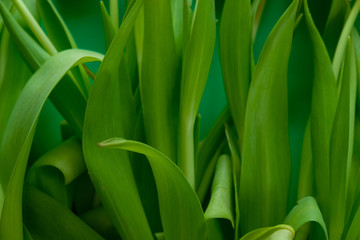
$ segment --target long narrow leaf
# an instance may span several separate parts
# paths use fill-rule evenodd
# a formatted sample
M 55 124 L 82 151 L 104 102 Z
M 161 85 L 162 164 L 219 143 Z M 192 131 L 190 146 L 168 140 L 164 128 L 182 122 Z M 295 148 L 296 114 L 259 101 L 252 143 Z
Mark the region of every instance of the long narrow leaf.
M 353 148 L 355 119 L 356 85 L 357 80 L 356 69 L 356 62 L 353 45 L 352 41 L 349 41 L 342 72 L 341 88 L 332 131 L 330 146 L 330 198 L 329 202 L 330 206 L 329 234 L 332 239 L 340 239 L 343 231 L 346 213 L 346 197 L 348 189 L 348 184 L 349 172 L 353 155 Z
M 308 8 L 307 1 L 304 1 L 305 17 L 312 42 L 314 54 L 314 81 L 312 101 L 311 130 L 311 142 L 312 146 L 314 170 L 315 170 L 315 185 L 316 195 L 320 208 L 323 212 L 325 221 L 327 221 L 329 189 L 329 161 L 330 141 L 331 131 L 334 119 L 337 101 L 337 91 L 336 80 L 332 70 L 330 58 L 329 57 L 325 46 L 320 35 L 315 26 Z
M 229 105 L 240 142 L 240 146 L 242 147 L 246 104 L 250 82 L 251 58 L 251 52 L 252 24 L 251 5 L 250 0 L 241 1 L 237 0 L 227 0 L 225 3 L 222 15 L 220 31 L 220 48 L 222 67 L 223 78 Z
M 241 167 L 239 199 L 240 199 L 241 226 L 242 232 L 246 233 L 257 228 L 279 224 L 285 216 L 290 174 L 290 154 L 288 132 L 287 75 L 287 67 L 291 48 L 292 38 L 298 2 L 295 0 L 280 19 L 270 34 L 264 46 L 255 69 L 249 92 L 246 110 L 244 140 Z
M 182 69 L 181 92 L 180 97 L 179 136 L 178 165 L 183 171 L 190 184 L 195 188 L 195 163 L 194 159 L 195 155 L 194 150 L 193 134 L 195 121 L 200 102 L 205 86 L 213 54 L 215 44 L 216 32 L 215 5 L 214 0 L 199 0 L 196 4 L 195 11 L 190 31 L 184 30 L 184 51 Z

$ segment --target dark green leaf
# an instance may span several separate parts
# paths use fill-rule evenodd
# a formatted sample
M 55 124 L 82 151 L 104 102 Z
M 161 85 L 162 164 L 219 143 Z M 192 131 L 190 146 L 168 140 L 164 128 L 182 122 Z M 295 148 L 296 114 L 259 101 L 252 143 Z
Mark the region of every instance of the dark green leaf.
M 316 195 L 320 208 L 323 211 L 325 222 L 328 218 L 328 206 L 327 206 L 329 194 L 329 156 L 331 131 L 334 119 L 337 101 L 337 91 L 336 80 L 331 66 L 331 62 L 324 44 L 318 31 L 315 26 L 310 14 L 306 0 L 304 3 L 305 17 L 312 42 L 314 54 L 314 81 L 312 101 L 311 130 L 311 137 L 313 164 L 315 173 L 315 187 Z
M 34 239 L 45 240 L 51 239 L 55 240 L 72 239 L 100 240 L 104 238 L 99 235 L 68 209 L 37 189 L 26 187 L 24 190 L 24 221 L 31 235 Z

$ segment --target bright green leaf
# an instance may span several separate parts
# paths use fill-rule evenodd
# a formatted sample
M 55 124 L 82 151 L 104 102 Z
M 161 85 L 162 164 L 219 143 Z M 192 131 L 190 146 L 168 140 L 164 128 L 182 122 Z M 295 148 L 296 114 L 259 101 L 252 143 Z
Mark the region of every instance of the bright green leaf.
M 301 226 L 308 222 L 314 222 L 318 223 L 322 227 L 324 235 L 326 236 L 326 239 L 328 239 L 328 235 L 326 226 L 323 218 L 319 208 L 316 201 L 313 197 L 306 197 L 300 200 L 299 200 L 297 205 L 293 208 L 284 221 L 284 223 L 293 227 L 295 231 L 299 230 Z
M 233 198 L 234 193 L 233 192 L 232 163 L 230 157 L 227 155 L 221 155 L 218 160 L 215 173 L 211 191 L 211 196 L 209 204 L 205 212 L 205 219 L 207 220 L 217 218 L 221 218 L 229 220 L 234 228 L 234 225 Z
M 269 227 L 256 229 L 250 232 L 241 238 L 240 240 L 290 240 L 294 239 L 295 232 L 293 228 L 291 226 L 282 224 L 283 225 L 278 225 L 273 227 Z

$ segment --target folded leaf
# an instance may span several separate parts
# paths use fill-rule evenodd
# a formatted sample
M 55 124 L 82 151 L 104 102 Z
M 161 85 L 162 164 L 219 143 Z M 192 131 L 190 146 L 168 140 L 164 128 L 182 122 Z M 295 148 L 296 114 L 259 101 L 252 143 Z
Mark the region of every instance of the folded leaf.
M 295 231 L 295 232 L 299 230 L 301 226 L 308 222 L 316 222 L 322 227 L 324 235 L 326 236 L 326 239 L 328 239 L 328 235 L 326 226 L 323 218 L 319 208 L 316 201 L 313 197 L 306 197 L 300 200 L 299 200 L 297 205 L 293 208 L 284 221 L 284 223 L 293 227 Z
M 67 185 L 76 179 L 81 174 L 86 171 L 86 168 L 82 152 L 81 141 L 76 138 L 72 138 L 63 143 L 44 155 L 33 164 L 29 171 L 27 180 L 39 189 L 51 196 L 56 200 L 62 203 L 66 206 L 72 207 L 72 201 L 70 201 L 72 194 L 69 194 Z
M 211 195 L 209 204 L 205 212 L 205 219 L 208 220 L 218 218 L 228 219 L 234 228 L 234 219 L 233 204 L 233 185 L 231 161 L 230 157 L 227 155 L 221 155 L 218 160 L 215 173 L 211 191 Z
M 205 239 L 205 221 L 203 212 L 199 201 L 195 193 L 185 178 L 181 171 L 167 156 L 155 149 L 145 144 L 139 142 L 127 140 L 120 138 L 113 138 L 99 143 L 99 146 L 109 148 L 116 148 L 140 153 L 146 155 L 153 171 L 158 192 L 161 218 L 165 235 L 165 239 L 181 240 L 192 239 L 197 239 L 201 240 Z
M 294 239 L 295 233 L 294 229 L 291 226 L 282 224 L 283 225 L 276 225 L 278 226 L 264 228 L 256 229 L 250 232 L 241 238 L 240 240 L 290 240 Z

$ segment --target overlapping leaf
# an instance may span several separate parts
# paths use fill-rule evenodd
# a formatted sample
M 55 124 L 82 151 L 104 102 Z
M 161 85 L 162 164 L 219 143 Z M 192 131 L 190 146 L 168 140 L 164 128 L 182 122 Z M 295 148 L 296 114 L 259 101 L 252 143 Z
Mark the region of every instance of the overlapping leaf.
M 49 59 L 32 77 L 26 85 L 20 96 L 10 117 L 9 124 L 4 136 L 5 141 L 1 142 L 0 153 L 2 159 L 1 163 L 2 169 L 7 169 L 3 172 L 0 184 L 4 188 L 5 196 L 2 212 L 0 226 L 0 238 L 7 239 L 23 239 L 22 215 L 21 206 L 23 182 L 29 153 L 32 142 L 35 129 L 40 112 L 46 100 L 51 92 L 67 72 L 72 67 L 87 61 L 97 61 L 102 60 L 102 55 L 97 53 L 80 50 L 69 50 L 60 53 Z
M 50 197 L 35 188 L 26 187 L 24 190 L 24 222 L 26 225 L 29 232 L 34 239 L 44 240 L 49 239 L 59 240 L 66 239 L 77 239 L 100 240 L 104 239 L 69 210 Z
M 142 69 L 140 82 L 140 86 L 144 123 L 146 138 L 148 143 L 168 156 L 176 162 L 177 149 L 178 109 L 180 81 L 179 82 L 180 69 L 179 62 L 177 57 L 172 22 L 170 1 L 156 0 L 144 0 L 144 35 L 143 42 Z
M 85 172 L 86 168 L 83 156 L 81 142 L 78 138 L 71 138 L 44 155 L 34 163 L 29 171 L 27 180 L 32 184 L 58 201 L 71 208 L 72 202 L 72 194 L 70 194 L 69 189 L 67 185 L 75 180 L 81 174 Z
M 120 64 L 123 60 L 125 47 L 133 28 L 135 21 L 142 6 L 143 1 L 132 1 L 130 4 L 120 28 L 113 40 L 99 69 L 90 94 L 87 107 L 84 127 L 83 142 L 83 148 L 86 162 L 90 176 L 99 196 L 113 223 L 122 237 L 128 239 L 153 239 L 152 235 L 141 201 L 133 174 L 128 153 L 123 151 L 107 150 L 101 149 L 97 147 L 97 143 L 115 135 L 120 136 L 126 136 L 132 139 L 134 132 L 133 132 L 137 116 L 134 107 L 130 85 L 128 78 L 120 78 L 118 69 L 125 66 Z
M 225 3 L 222 15 L 220 30 L 220 48 L 222 67 L 223 78 L 229 105 L 237 132 L 240 140 L 240 147 L 242 144 L 246 104 L 250 82 L 251 58 L 252 21 L 251 4 L 249 0 L 242 1 L 234 0 L 227 0 Z
M 167 156 L 155 149 L 145 144 L 139 142 L 127 140 L 120 138 L 114 138 L 100 142 L 99 147 L 116 148 L 140 153 L 146 155 L 153 171 L 157 187 L 159 198 L 160 211 L 165 235 L 165 239 L 181 240 L 192 239 L 205 239 L 205 218 L 199 201 L 194 191 L 185 178 L 181 171 Z M 175 216 L 176 221 L 173 220 Z
M 55 106 L 66 120 L 79 135 L 81 135 L 84 118 L 86 102 L 84 97 L 75 83 L 69 76 L 65 76 L 65 79 L 55 88 L 53 93 L 49 96 Z M 6 25 L 16 45 L 33 71 L 36 71 L 44 62 L 49 56 L 28 33 L 25 32 L 11 15 L 2 2 L 0 2 L 0 12 L 4 19 Z M 65 95 L 69 97 L 66 98 L 62 97 Z
M 324 44 L 319 33 L 316 28 L 312 20 L 307 3 L 305 0 L 305 18 L 309 31 L 313 46 L 314 56 L 314 81 L 312 101 L 311 130 L 311 139 L 314 169 L 316 173 L 315 176 L 315 187 L 317 194 L 316 194 L 319 205 L 324 214 L 325 221 L 327 221 L 327 205 L 329 193 L 329 161 L 330 141 L 331 131 L 334 119 L 337 100 L 337 91 L 336 80 L 331 67 L 331 62 Z
M 215 1 L 198 0 L 196 4 L 194 15 L 192 19 L 191 28 L 187 29 L 186 19 L 188 18 L 188 10 L 186 1 L 184 1 L 185 6 L 184 13 L 184 41 L 184 50 L 182 66 L 182 77 L 181 84 L 180 105 L 179 128 L 178 137 L 179 135 L 178 165 L 183 171 L 191 186 L 195 187 L 195 174 L 194 132 L 194 127 L 196 116 L 205 86 L 213 54 L 213 50 L 215 45 L 216 32 Z
M 250 87 L 246 109 L 244 140 L 241 167 L 239 196 L 240 200 L 241 226 L 242 232 L 246 233 L 257 228 L 279 224 L 285 216 L 290 174 L 290 154 L 288 132 L 287 69 L 298 2 L 295 0 L 280 19 L 270 34 L 264 46 L 255 69 Z
M 284 221 L 284 223 L 293 227 L 295 231 L 295 232 L 299 230 L 301 226 L 302 226 L 306 223 L 310 222 L 314 222 L 319 223 L 321 227 L 326 238 L 327 240 L 328 238 L 327 228 L 322 215 L 316 201 L 313 197 L 306 197 L 300 200 L 299 200 L 297 205 L 293 208 Z

